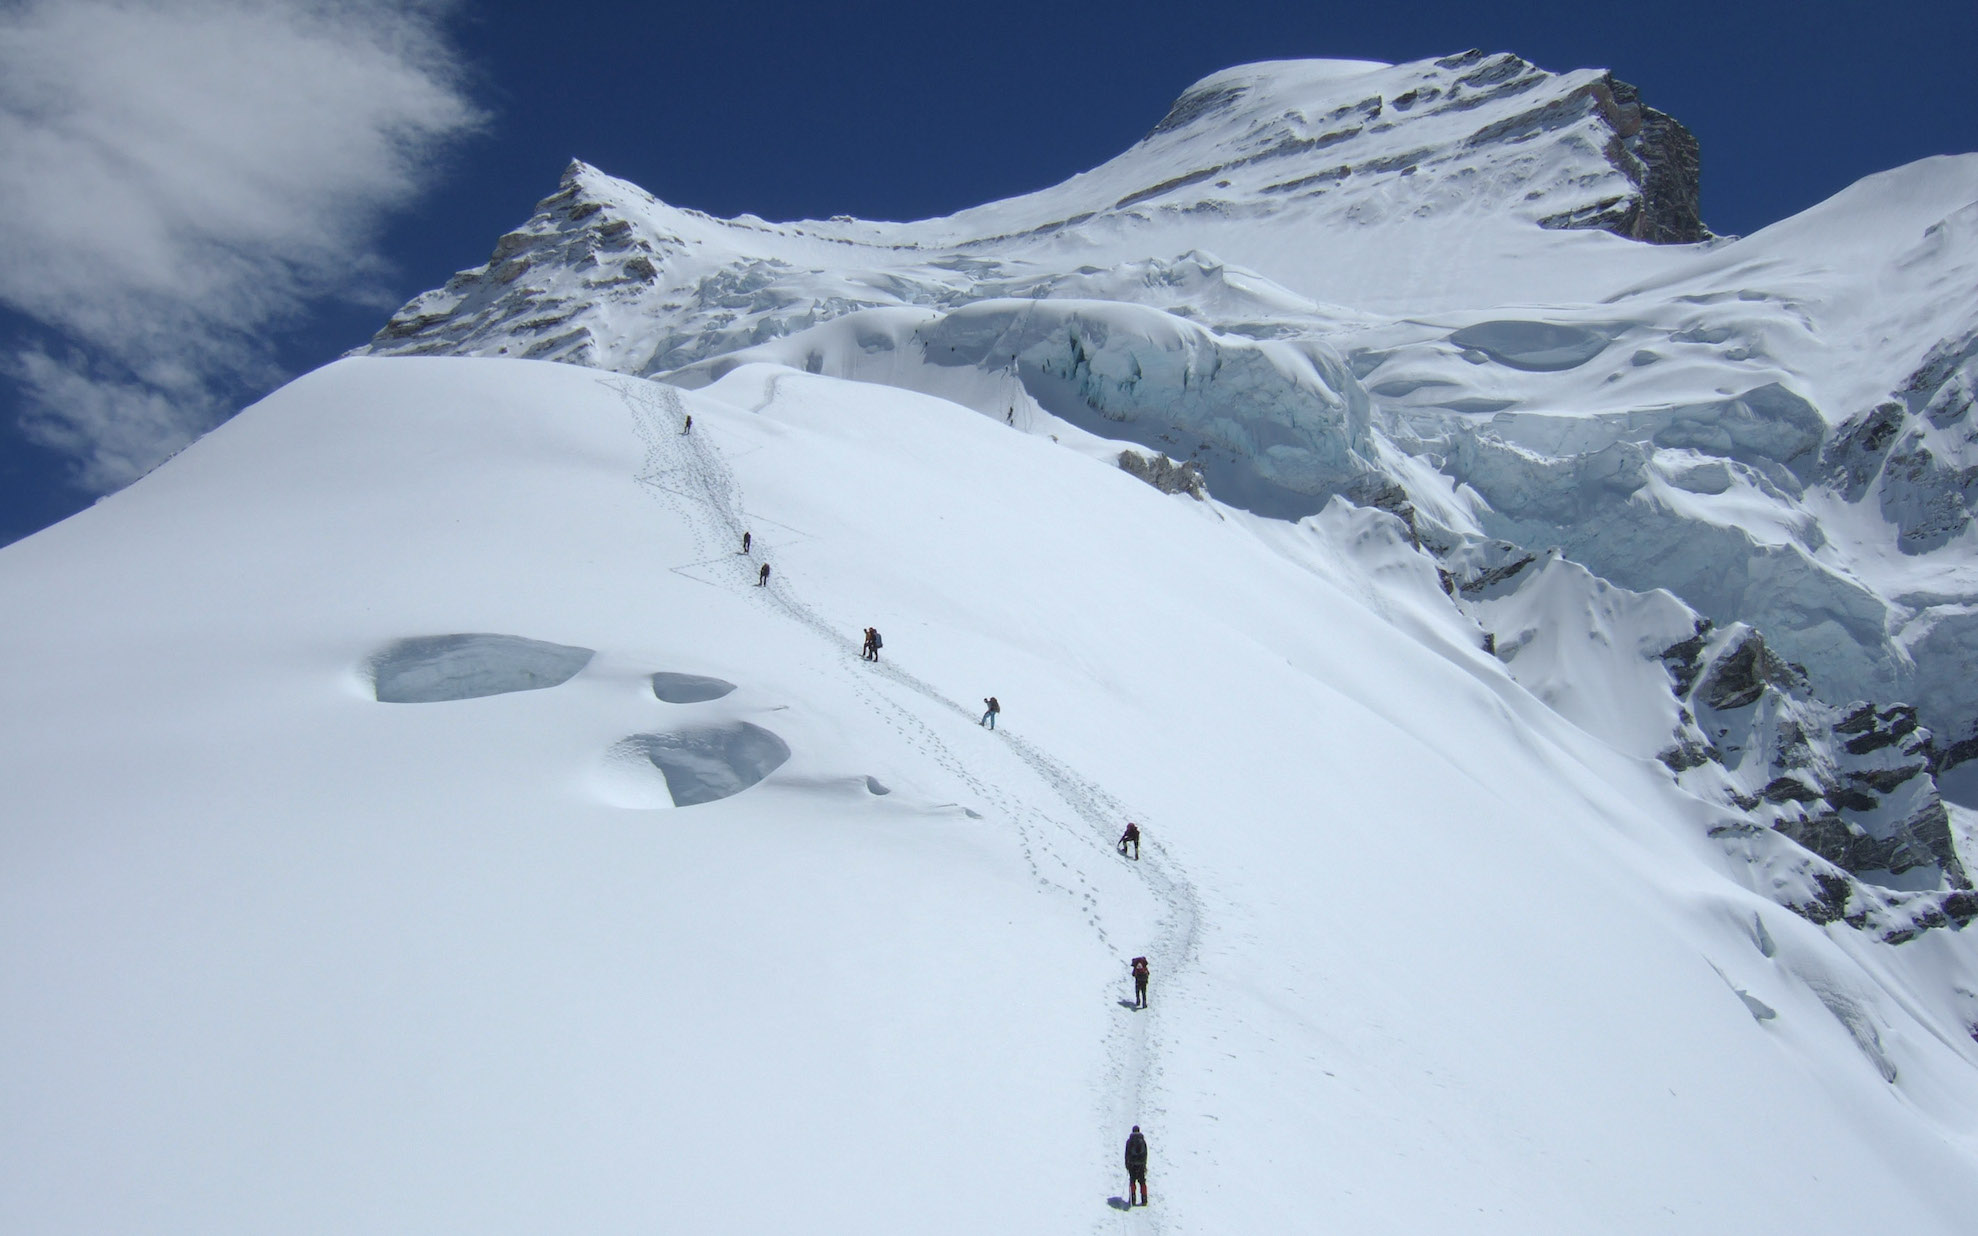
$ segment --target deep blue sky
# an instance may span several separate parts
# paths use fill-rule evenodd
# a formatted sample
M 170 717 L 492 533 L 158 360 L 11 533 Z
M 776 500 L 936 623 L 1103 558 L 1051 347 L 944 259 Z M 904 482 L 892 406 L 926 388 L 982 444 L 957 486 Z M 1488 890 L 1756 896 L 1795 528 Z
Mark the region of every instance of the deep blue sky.
M 573 155 L 673 202 L 727 216 L 921 218 L 1045 186 L 1111 157 L 1145 133 L 1189 82 L 1228 65 L 1263 59 L 1320 56 L 1402 61 L 1475 48 L 1512 51 L 1550 70 L 1605 66 L 1694 130 L 1702 146 L 1704 219 L 1719 232 L 1745 233 L 1811 205 L 1864 175 L 1932 154 L 1978 150 L 1978 110 L 1971 97 L 1978 3 L 1630 5 L 1429 3 L 1001 4 L 799 4 L 637 5 L 594 2 L 464 5 L 448 23 L 490 124 L 454 151 L 427 197 L 394 219 L 381 244 L 397 291 L 409 296 L 485 259 L 497 235 L 525 219 Z M 65 482 L 65 461 L 20 439 L 14 393 L 0 386 L 0 544 L 32 531 L 89 501 Z M 283 328 L 273 342 L 288 371 L 303 372 L 364 341 L 386 316 L 376 309 L 333 305 Z M 17 339 L 30 324 L 0 311 L 0 338 Z

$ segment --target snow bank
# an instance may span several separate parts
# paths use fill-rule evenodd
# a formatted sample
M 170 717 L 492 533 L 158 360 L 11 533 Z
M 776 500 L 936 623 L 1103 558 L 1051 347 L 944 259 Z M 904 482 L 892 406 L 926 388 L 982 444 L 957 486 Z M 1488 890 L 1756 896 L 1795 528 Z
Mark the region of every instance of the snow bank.
M 558 686 L 582 670 L 595 651 L 505 635 L 465 634 L 419 637 L 397 641 L 372 656 L 369 669 L 375 695 L 380 702 L 417 703 L 451 701 Z
M 634 756 L 645 760 L 662 773 L 673 805 L 693 806 L 726 798 L 753 786 L 789 760 L 790 746 L 767 729 L 746 722 L 725 726 L 700 727 L 677 733 L 634 735 L 613 747 L 612 757 Z

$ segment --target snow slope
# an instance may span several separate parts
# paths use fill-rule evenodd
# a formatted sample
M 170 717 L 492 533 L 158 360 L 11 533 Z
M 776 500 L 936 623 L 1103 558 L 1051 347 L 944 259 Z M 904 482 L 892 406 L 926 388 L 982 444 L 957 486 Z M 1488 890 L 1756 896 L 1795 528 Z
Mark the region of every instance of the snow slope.
M 750 364 L 695 392 L 580 367 L 487 359 L 354 359 L 309 374 L 90 511 L 0 551 L 5 690 L 0 882 L 0 1226 L 11 1231 L 948 1231 L 1737 1232 L 1884 1226 L 1957 1233 L 1978 1200 L 1973 959 L 1960 934 L 1934 930 L 1899 946 L 1781 909 L 1790 843 L 1686 792 L 1619 732 L 1592 733 L 1520 686 L 1393 515 L 1339 501 L 1297 522 L 1156 492 L 1055 419 L 1029 433 L 925 394 Z M 1136 1122 L 1153 1143 L 1152 1207 L 1121 1213 L 1120 1144 Z M 1518 621 L 1566 631 L 1578 594 L 1555 568 Z M 1150 1010 L 1124 1009 L 1126 959 L 1145 952 L 1155 966 Z M 1583 619 L 1623 639 L 1648 630 L 1613 596 Z M 1126 818 L 1148 834 L 1137 865 L 1111 848 Z M 1534 643 L 1528 666 L 1557 681 L 1575 662 Z M 886 636 L 878 666 L 855 656 L 864 625 Z M 976 723 L 986 694 L 1005 704 L 998 732 Z

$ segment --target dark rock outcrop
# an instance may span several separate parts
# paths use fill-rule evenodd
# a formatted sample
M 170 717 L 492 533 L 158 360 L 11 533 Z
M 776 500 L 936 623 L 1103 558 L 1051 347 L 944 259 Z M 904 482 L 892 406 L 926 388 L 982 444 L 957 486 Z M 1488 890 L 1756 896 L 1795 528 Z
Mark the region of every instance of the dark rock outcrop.
M 1748 629 L 1739 635 L 1729 648 L 1714 659 L 1707 676 L 1697 690 L 1700 701 L 1718 712 L 1733 711 L 1756 702 L 1767 687 L 1804 688 L 1803 676 L 1797 675 L 1792 667 L 1768 650 L 1762 636 Z
M 1959 468 L 1939 458 L 1919 431 L 1905 435 L 1888 456 L 1883 467 L 1884 482 L 1880 503 L 1883 515 L 1898 527 L 1897 547 L 1905 554 L 1921 554 L 1942 547 L 1965 530 L 1972 522 L 1972 508 L 1978 505 L 1978 467 Z
M 1393 515 L 1403 522 L 1415 547 L 1420 549 L 1422 542 L 1417 523 L 1417 510 L 1404 487 L 1393 479 L 1370 473 L 1357 478 L 1346 486 L 1345 496 L 1356 505 L 1378 509 Z
M 1613 134 L 1605 150 L 1606 158 L 1637 188 L 1634 194 L 1606 199 L 1587 207 L 1541 219 L 1541 226 L 1565 229 L 1599 228 L 1623 237 L 1655 244 L 1699 243 L 1713 236 L 1700 217 L 1700 148 L 1693 134 L 1673 117 L 1641 104 L 1638 88 L 1608 76 L 1593 87 L 1594 97 Z
M 1177 463 L 1164 454 L 1149 457 L 1131 450 L 1125 450 L 1119 455 L 1118 464 L 1122 470 L 1167 494 L 1185 493 L 1199 501 L 1205 497 L 1205 483 L 1201 467 L 1193 461 Z
M 1887 400 L 1867 412 L 1856 415 L 1839 427 L 1823 452 L 1822 471 L 1827 482 L 1848 502 L 1859 501 L 1878 473 L 1890 448 L 1900 433 L 1905 420 L 1905 410 L 1901 404 Z
M 1880 514 L 1897 528 L 1897 548 L 1906 555 L 1923 555 L 1946 545 L 1969 529 L 1978 510 L 1978 464 L 1969 430 L 1947 435 L 1943 432 L 1970 421 L 1978 378 L 1978 333 L 1938 341 L 1920 366 L 1884 401 L 1840 425 L 1822 453 L 1822 476 L 1847 502 L 1858 502 L 1879 485 Z
M 1911 705 L 1857 703 L 1838 709 L 1816 699 L 1802 670 L 1770 652 L 1759 632 L 1742 626 L 1716 636 L 1700 622 L 1696 634 L 1661 653 L 1684 707 L 1675 743 L 1658 758 L 1697 792 L 1714 793 L 1754 821 L 1775 831 L 1835 868 L 1834 877 L 1886 898 L 1894 893 L 1878 883 L 1915 868 L 1935 868 L 1942 878 L 1940 893 L 1971 887 L 1932 773 L 1943 757 Z M 1813 905 L 1819 914 L 1835 899 L 1825 896 Z
M 1658 657 L 1670 671 L 1676 695 L 1680 698 L 1688 695 L 1702 668 L 1702 655 L 1714 625 L 1709 619 L 1698 619 L 1692 636 L 1663 650 Z

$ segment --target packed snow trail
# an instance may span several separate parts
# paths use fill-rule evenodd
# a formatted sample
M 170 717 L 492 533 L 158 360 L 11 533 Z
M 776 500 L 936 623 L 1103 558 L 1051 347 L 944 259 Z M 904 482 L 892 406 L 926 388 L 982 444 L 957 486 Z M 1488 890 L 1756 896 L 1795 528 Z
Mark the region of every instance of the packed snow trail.
M 1200 901 L 1184 870 L 1160 841 L 1143 839 L 1140 860 L 1126 860 L 1113 848 L 1119 831 L 1130 818 L 1156 837 L 1163 836 L 1157 815 L 1135 810 L 1018 734 L 998 729 L 985 753 L 992 762 L 1007 750 L 1027 774 L 1069 810 L 1076 824 L 1039 807 L 1029 797 L 1004 789 L 1007 780 L 980 774 L 907 703 L 879 687 L 880 682 L 903 688 L 949 716 L 979 725 L 976 713 L 891 660 L 853 662 L 844 624 L 829 620 L 803 601 L 786 574 L 772 574 L 767 586 L 756 586 L 756 563 L 768 560 L 776 540 L 753 530 L 768 521 L 745 519 L 741 488 L 709 433 L 718 423 L 704 413 L 697 432 L 681 432 L 687 413 L 678 390 L 656 382 L 615 378 L 602 383 L 623 397 L 646 452 L 637 482 L 681 517 L 693 537 L 697 556 L 673 570 L 764 604 L 809 630 L 836 654 L 826 662 L 855 698 L 1016 829 L 1025 860 L 1040 884 L 1073 899 L 1121 970 L 1104 985 L 1108 1003 L 1116 1002 L 1129 956 L 1145 953 L 1156 976 L 1149 1009 L 1114 1022 L 1107 1046 L 1108 1076 L 1116 1085 L 1103 1116 L 1123 1144 L 1125 1131 L 1137 1123 L 1152 1129 L 1160 1108 L 1150 1108 L 1162 1042 L 1154 1019 L 1163 999 L 1177 990 L 1196 957 Z M 1155 940 L 1118 942 L 1107 927 L 1092 862 L 1107 866 L 1126 862 L 1159 907 Z M 784 374 L 771 377 L 758 411 L 776 400 Z M 737 552 L 744 531 L 754 532 L 751 553 Z M 1123 1176 L 1116 1146 L 1109 1153 L 1113 1177 Z M 1151 1208 L 1145 1212 L 1156 1232 L 1164 1226 Z

